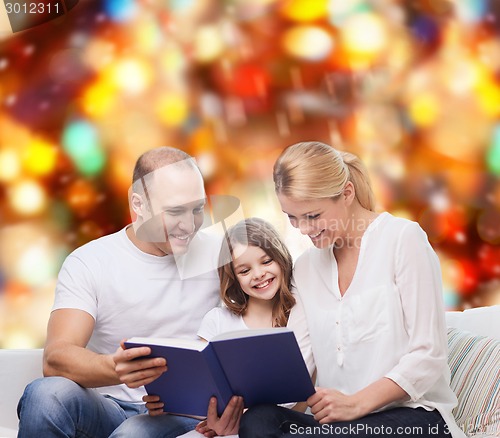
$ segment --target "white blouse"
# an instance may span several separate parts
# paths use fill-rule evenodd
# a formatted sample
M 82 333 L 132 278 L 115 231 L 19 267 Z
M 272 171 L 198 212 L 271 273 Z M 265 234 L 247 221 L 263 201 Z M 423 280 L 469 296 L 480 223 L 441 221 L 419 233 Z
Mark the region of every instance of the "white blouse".
M 353 394 L 383 377 L 391 379 L 409 394 L 410 401 L 389 405 L 437 409 L 442 415 L 454 438 L 465 437 L 454 421 L 451 411 L 458 401 L 449 386 L 449 369 L 447 363 L 447 339 L 439 261 L 424 232 L 417 223 L 382 212 L 367 228 L 361 240 L 358 262 L 351 284 L 343 296 L 339 291 L 337 264 L 331 246 L 323 249 L 311 248 L 298 258 L 294 270 L 294 280 L 305 309 L 313 353 L 317 370 L 317 386 L 337 389 L 346 394 Z

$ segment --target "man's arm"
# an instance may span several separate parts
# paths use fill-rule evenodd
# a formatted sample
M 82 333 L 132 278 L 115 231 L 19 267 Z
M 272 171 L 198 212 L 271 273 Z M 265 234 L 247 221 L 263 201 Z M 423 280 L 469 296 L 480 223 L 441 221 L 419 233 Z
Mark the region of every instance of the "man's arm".
M 125 351 L 120 347 L 114 354 L 98 354 L 86 348 L 95 324 L 94 318 L 85 311 L 74 309 L 60 309 L 52 312 L 49 320 L 46 344 L 44 354 L 43 372 L 45 376 L 61 376 L 72 380 L 84 387 L 95 387 L 108 386 L 125 383 L 131 388 L 135 388 L 154 380 L 166 370 L 165 359 L 159 358 L 137 360 L 136 358 L 149 354 L 151 350 L 147 347 L 132 348 Z
M 52 312 L 48 323 L 47 338 L 44 353 L 43 371 L 45 376 L 60 376 L 68 378 L 85 387 L 96 387 L 113 385 L 120 383 L 115 370 L 115 364 L 111 355 L 98 354 L 86 348 L 94 328 L 95 322 L 92 316 L 84 311 L 76 309 L 59 309 Z

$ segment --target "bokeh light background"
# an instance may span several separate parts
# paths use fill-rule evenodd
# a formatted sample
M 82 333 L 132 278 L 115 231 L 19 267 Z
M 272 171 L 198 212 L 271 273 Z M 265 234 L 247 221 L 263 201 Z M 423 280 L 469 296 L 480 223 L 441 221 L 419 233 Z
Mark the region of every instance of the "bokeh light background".
M 446 308 L 457 309 L 500 304 L 500 2 L 489 0 L 211 0 L 82 0 L 64 17 L 0 40 L 0 348 L 42 347 L 57 274 L 64 257 L 78 245 L 124 227 L 129 221 L 127 194 L 134 161 L 144 150 L 163 145 L 180 147 L 196 157 L 205 176 L 208 194 L 231 194 L 240 197 L 245 214 L 266 217 L 282 230 L 295 256 L 308 245 L 285 221 L 275 201 L 271 180 L 272 163 L 285 146 L 301 140 L 319 140 L 360 155 L 370 170 L 380 209 L 420 222 L 441 260 Z

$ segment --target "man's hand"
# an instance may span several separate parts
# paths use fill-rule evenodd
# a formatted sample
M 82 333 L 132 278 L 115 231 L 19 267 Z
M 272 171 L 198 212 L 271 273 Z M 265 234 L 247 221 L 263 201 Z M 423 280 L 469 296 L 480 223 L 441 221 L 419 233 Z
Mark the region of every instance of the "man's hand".
M 213 396 L 209 403 L 207 415 L 207 420 L 202 422 L 197 425 L 196 430 L 205 436 L 210 438 L 215 436 L 236 435 L 238 432 L 240 420 L 243 412 L 244 405 L 242 397 L 237 396 L 233 396 L 224 411 L 221 417 L 218 417 L 217 412 L 217 399 Z
M 115 364 L 115 370 L 121 382 L 125 384 L 130 388 L 136 388 L 150 383 L 156 379 L 167 370 L 166 362 L 164 358 L 151 358 L 137 359 L 151 353 L 150 347 L 141 347 L 124 349 L 124 341 L 121 341 L 121 345 L 116 351 L 113 356 L 113 360 Z
M 162 402 L 161 401 L 159 396 L 155 395 L 146 395 L 141 399 L 146 403 L 145 405 L 148 410 L 148 414 L 151 416 L 158 416 L 166 414 L 163 410 L 164 403 Z

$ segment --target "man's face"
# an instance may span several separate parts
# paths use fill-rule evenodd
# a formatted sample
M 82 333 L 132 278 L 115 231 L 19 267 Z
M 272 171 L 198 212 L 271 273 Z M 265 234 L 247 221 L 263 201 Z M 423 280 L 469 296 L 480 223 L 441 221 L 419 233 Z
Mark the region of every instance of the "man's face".
M 136 234 L 139 239 L 150 243 L 162 253 L 179 255 L 186 252 L 190 243 L 204 221 L 204 209 L 206 201 L 203 180 L 199 170 L 190 166 L 172 164 L 159 169 L 146 176 L 145 180 L 146 192 L 143 196 L 142 217 L 138 217 Z

